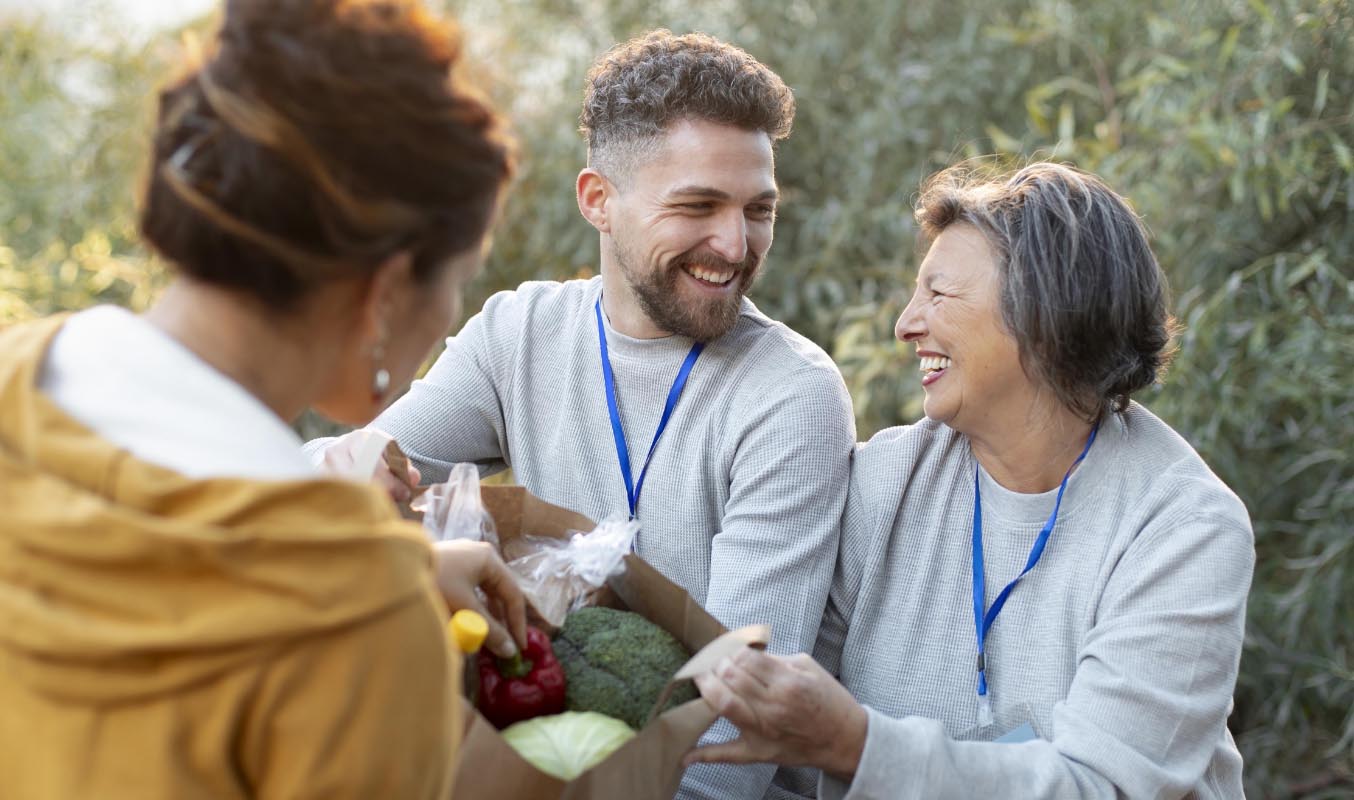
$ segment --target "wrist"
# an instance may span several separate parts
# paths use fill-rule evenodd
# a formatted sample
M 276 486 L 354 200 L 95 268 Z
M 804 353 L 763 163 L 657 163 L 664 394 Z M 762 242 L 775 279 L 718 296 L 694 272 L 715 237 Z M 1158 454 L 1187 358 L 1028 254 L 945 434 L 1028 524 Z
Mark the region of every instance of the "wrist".
M 868 732 L 868 714 L 864 707 L 853 700 L 846 716 L 846 723 L 841 734 L 835 738 L 834 746 L 830 755 L 830 763 L 824 766 L 824 772 L 846 783 L 850 783 L 859 767 L 864 750 Z

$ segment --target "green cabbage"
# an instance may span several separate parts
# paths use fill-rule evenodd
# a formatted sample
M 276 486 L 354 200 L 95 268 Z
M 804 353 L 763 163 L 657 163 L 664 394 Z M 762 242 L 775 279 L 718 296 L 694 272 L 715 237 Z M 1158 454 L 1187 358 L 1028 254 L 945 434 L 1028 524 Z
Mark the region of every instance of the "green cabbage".
M 622 721 L 599 713 L 568 711 L 560 714 L 538 717 L 511 725 L 500 733 L 515 751 L 539 770 L 564 780 L 569 781 L 600 763 L 635 735 L 635 731 Z

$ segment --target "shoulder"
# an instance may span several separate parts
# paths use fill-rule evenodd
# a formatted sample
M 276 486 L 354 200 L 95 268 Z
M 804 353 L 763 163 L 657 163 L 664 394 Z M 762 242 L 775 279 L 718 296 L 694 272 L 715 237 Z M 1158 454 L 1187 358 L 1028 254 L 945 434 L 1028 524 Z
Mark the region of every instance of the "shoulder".
M 485 311 L 514 309 L 526 313 L 537 314 L 568 313 L 582 309 L 590 309 L 601 285 L 601 277 L 591 277 L 585 280 L 530 280 L 511 290 L 496 292 L 485 304 Z
M 514 289 L 497 292 L 488 299 L 481 310 L 467 322 L 460 335 L 468 339 L 483 338 L 492 350 L 553 342 L 562 343 L 569 338 L 562 333 L 591 322 L 592 304 L 599 290 L 600 277 L 588 280 L 554 281 L 528 281 Z
M 1241 596 L 1247 591 L 1254 564 L 1254 537 L 1249 514 L 1239 497 L 1216 476 L 1193 448 L 1179 434 L 1142 406 L 1133 403 L 1128 410 L 1107 420 L 1101 429 L 1111 447 L 1097 477 L 1099 488 L 1087 507 L 1100 528 L 1117 531 L 1118 544 L 1105 552 L 1115 573 L 1140 580 L 1156 580 L 1157 571 L 1173 565 L 1208 565 L 1206 570 L 1193 569 L 1191 581 L 1197 586 L 1222 586 Z
M 486 301 L 480 315 L 493 322 L 527 322 L 531 320 L 557 320 L 564 317 L 576 317 L 591 310 L 591 305 L 598 295 L 600 284 L 600 277 L 585 280 L 555 281 L 529 281 L 521 284 L 515 289 L 497 292 Z
M 802 374 L 806 380 L 829 378 L 841 383 L 840 372 L 828 354 L 817 344 L 780 321 L 768 317 L 749 300 L 744 298 L 736 326 L 717 342 L 711 344 L 710 348 L 766 373 L 783 375 Z
M 944 424 L 925 418 L 916 423 L 884 429 L 857 446 L 853 462 L 853 483 L 858 472 L 861 480 L 867 480 L 873 475 L 881 475 L 886 480 L 897 483 L 896 478 L 911 476 L 922 462 L 944 459 L 963 452 L 964 444 L 962 436 Z
M 67 312 L 0 328 L 0 354 L 7 356 L 6 361 L 16 358 L 47 363 L 58 350 L 65 358 L 73 353 L 80 354 L 91 346 L 108 346 L 108 339 L 114 339 L 120 343 L 129 338 L 129 331 L 136 332 L 140 320 L 128 311 L 114 306 L 97 306 L 75 313 Z
M 60 333 L 70 318 L 70 314 L 59 314 L 44 318 L 0 327 L 0 384 L 5 384 L 14 379 L 20 377 L 19 373 L 35 372 L 52 342 Z
M 1221 525 L 1250 534 L 1250 516 L 1243 502 L 1209 467 L 1189 443 L 1176 431 L 1141 405 L 1133 403 L 1123 413 L 1115 415 L 1105 424 L 1113 435 L 1115 469 L 1122 490 L 1134 496 L 1135 505 L 1151 517 L 1168 522 L 1188 518 L 1210 519 Z
M 745 298 L 740 316 L 732 331 L 707 346 L 705 357 L 721 363 L 738 385 L 738 401 L 746 407 L 779 406 L 799 407 L 819 413 L 852 416 L 850 397 L 841 373 L 831 358 L 820 346 L 783 323 L 767 317 Z M 854 422 L 851 436 L 854 442 Z
M 967 454 L 967 446 L 962 436 L 944 424 L 924 418 L 917 423 L 885 429 L 857 446 L 853 454 L 848 502 L 848 513 L 855 521 L 891 518 L 914 482 L 941 481 L 946 466 L 956 463 Z

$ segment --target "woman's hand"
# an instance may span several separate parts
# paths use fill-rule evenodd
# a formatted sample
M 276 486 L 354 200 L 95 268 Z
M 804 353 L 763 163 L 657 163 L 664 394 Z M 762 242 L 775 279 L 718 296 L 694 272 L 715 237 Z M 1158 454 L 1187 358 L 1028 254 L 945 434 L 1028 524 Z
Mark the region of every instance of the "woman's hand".
M 469 608 L 479 613 L 488 621 L 489 630 L 485 645 L 499 657 L 510 657 L 526 646 L 525 599 L 514 577 L 490 544 L 466 540 L 447 540 L 433 544 L 436 560 L 436 578 L 439 589 L 451 612 Z M 476 588 L 482 590 L 490 608 L 486 609 Z
M 868 719 L 865 710 L 839 682 L 807 654 L 782 657 L 746 648 L 695 680 L 708 705 L 741 729 L 740 739 L 695 749 L 685 758 L 685 765 L 702 762 L 761 763 L 816 767 L 834 776 L 849 781 L 857 769 L 864 748 Z
M 371 480 L 385 490 L 398 505 L 408 503 L 413 495 L 413 489 L 419 485 L 421 478 L 419 471 L 407 458 L 400 457 L 397 463 L 392 463 L 390 453 L 386 449 L 377 465 Z M 321 467 L 327 472 L 338 475 L 349 475 L 353 470 L 359 452 L 364 448 L 369 437 L 382 434 L 360 429 L 339 437 L 322 451 Z

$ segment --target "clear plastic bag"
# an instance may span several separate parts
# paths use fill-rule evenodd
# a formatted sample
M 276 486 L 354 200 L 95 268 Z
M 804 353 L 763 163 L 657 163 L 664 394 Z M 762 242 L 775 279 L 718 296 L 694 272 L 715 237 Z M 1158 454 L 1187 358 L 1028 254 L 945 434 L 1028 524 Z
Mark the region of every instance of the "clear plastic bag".
M 485 508 L 481 496 L 478 470 L 473 464 L 461 463 L 452 468 L 448 481 L 428 488 L 412 505 L 413 510 L 421 513 L 425 530 L 433 541 L 460 539 L 489 542 L 500 552 L 541 621 L 549 628 L 559 628 L 569 612 L 587 603 L 590 596 L 604 585 L 609 577 L 622 572 L 624 556 L 630 551 L 640 523 L 620 517 L 609 518 L 588 533 L 574 532 L 570 538 L 519 536 L 501 546 L 493 520 Z
M 474 464 L 462 463 L 454 466 L 447 481 L 431 486 L 412 502 L 411 509 L 422 514 L 423 527 L 433 541 L 463 539 L 488 542 L 498 548 L 499 540 L 493 519 L 484 506 L 481 498 L 479 473 Z
M 553 629 L 562 625 L 568 613 L 586 604 L 591 594 L 602 587 L 610 577 L 624 571 L 623 559 L 630 550 L 639 528 L 638 522 L 618 517 L 605 520 L 589 533 L 575 532 L 568 540 L 545 537 L 523 537 L 518 540 L 531 551 L 508 562 L 524 592 L 543 621 Z

